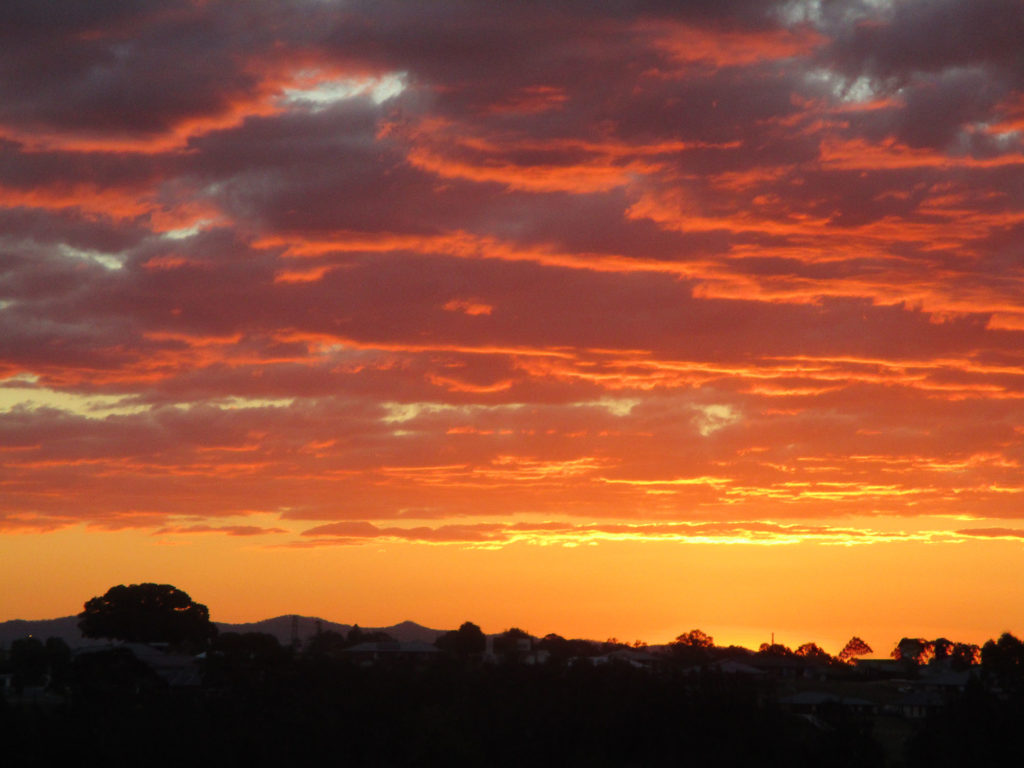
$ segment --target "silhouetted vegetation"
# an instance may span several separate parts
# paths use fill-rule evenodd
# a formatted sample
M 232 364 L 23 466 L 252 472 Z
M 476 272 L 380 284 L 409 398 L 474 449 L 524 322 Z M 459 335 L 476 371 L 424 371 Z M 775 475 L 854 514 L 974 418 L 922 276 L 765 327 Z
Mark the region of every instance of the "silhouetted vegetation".
M 440 649 L 451 653 L 460 659 L 466 659 L 474 655 L 483 653 L 486 645 L 486 637 L 482 631 L 477 625 L 467 621 L 462 624 L 458 630 L 448 632 L 437 639 L 435 643 Z
M 820 732 L 791 717 L 768 698 L 764 683 L 706 674 L 693 679 L 672 668 L 659 675 L 624 664 L 555 663 L 533 666 L 511 664 L 466 664 L 453 655 L 440 663 L 362 666 L 347 661 L 292 654 L 258 638 L 230 638 L 206 665 L 203 687 L 189 692 L 165 687 L 123 648 L 85 655 L 76 662 L 73 697 L 51 713 L 28 709 L 5 712 L 3 737 L 13 764 L 28 756 L 49 765 L 69 761 L 84 753 L 111 764 L 161 765 L 187 761 L 202 753 L 204 763 L 292 765 L 327 754 L 346 765 L 535 765 L 658 766 L 700 761 L 709 765 L 753 765 L 778 766 L 867 764 L 838 757 L 873 753 L 870 739 L 854 730 Z
M 37 686 L 49 683 L 59 686 L 64 684 L 71 659 L 71 650 L 64 641 L 58 638 L 48 638 L 45 643 L 34 637 L 27 637 L 12 642 L 9 651 L 8 667 L 12 676 L 12 686 L 17 692 L 22 692 L 26 686 Z
M 164 584 L 144 583 L 127 586 L 119 585 L 111 588 L 102 596 L 92 598 L 86 602 L 79 623 L 83 636 L 89 638 L 104 638 L 147 643 L 161 642 L 177 645 L 202 646 L 216 635 L 216 628 L 210 620 L 207 607 L 191 600 L 188 594 L 173 586 Z
M 601 651 L 602 645 L 592 641 L 577 639 L 567 639 L 555 633 L 550 633 L 537 642 L 537 648 L 548 653 L 553 664 L 566 664 L 573 659 L 588 658 L 598 655 Z
M 818 646 L 816 643 L 808 642 L 799 646 L 794 653 L 796 656 L 820 663 L 830 663 L 836 659 Z
M 794 650 L 766 642 L 756 653 L 739 647 L 720 648 L 701 630 L 691 630 L 664 647 L 565 638 L 551 633 L 539 639 L 516 627 L 489 638 L 474 623 L 468 622 L 438 638 L 436 647 L 400 642 L 354 626 L 349 633 L 320 632 L 303 646 L 283 646 L 272 634 L 222 633 L 199 656 L 134 643 L 71 651 L 63 642 L 18 639 L 0 659 L 0 673 L 15 682 L 0 699 L 0 744 L 10 765 L 52 765 L 84 762 L 111 765 L 252 764 L 292 765 L 326 756 L 344 765 L 645 766 L 891 766 L 896 767 L 1017 765 L 1024 759 L 1024 644 L 1008 632 L 980 648 L 946 639 L 901 638 L 889 661 L 855 664 L 850 659 L 865 652 L 866 644 L 854 637 L 836 658 L 810 641 Z
M 770 643 L 762 643 L 759 647 L 758 653 L 763 656 L 785 658 L 795 656 L 794 652 L 789 648 L 782 644 Z
M 845 662 L 850 661 L 856 657 L 866 655 L 873 652 L 872 648 L 860 638 L 854 635 L 847 643 L 838 655 L 838 659 Z
M 910 741 L 908 752 L 908 768 L 961 768 L 965 766 L 1001 766 L 1024 765 L 1024 698 L 1019 694 L 1009 695 L 988 689 L 978 681 L 971 681 L 963 694 L 950 700 L 948 705 L 934 712 Z

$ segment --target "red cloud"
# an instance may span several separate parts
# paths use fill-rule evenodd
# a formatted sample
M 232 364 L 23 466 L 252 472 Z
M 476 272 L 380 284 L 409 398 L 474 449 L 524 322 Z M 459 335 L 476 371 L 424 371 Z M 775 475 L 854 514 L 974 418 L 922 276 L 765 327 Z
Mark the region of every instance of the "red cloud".
M 527 515 L 566 520 L 551 536 L 632 535 L 625 516 L 646 535 L 714 536 L 722 518 L 768 521 L 735 529 L 735 538 L 815 536 L 811 523 L 849 514 L 920 518 L 945 531 L 962 516 L 1006 520 L 1020 517 L 1024 324 L 1019 246 L 1024 230 L 1020 195 L 1022 78 L 1017 57 L 1020 21 L 1001 3 L 906 4 L 800 14 L 789 3 L 644 4 L 642 14 L 604 3 L 461 9 L 462 32 L 454 39 L 448 4 L 356 3 L 310 7 L 300 20 L 282 8 L 216 3 L 79 9 L 58 26 L 28 6 L 4 31 L 0 55 L 0 249 L 0 517 L 9 529 L 48 530 L 74 525 L 283 537 L 282 528 L 225 524 L 242 510 L 321 524 L 301 541 L 374 538 L 489 543 L 544 531 L 515 527 Z

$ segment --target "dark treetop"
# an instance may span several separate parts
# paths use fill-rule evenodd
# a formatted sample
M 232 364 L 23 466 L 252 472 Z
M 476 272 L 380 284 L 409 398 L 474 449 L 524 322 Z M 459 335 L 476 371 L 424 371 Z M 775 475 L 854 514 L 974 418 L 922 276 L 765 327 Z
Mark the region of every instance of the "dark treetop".
M 216 628 L 210 620 L 207 607 L 193 601 L 187 593 L 171 585 L 150 583 L 112 586 L 103 596 L 94 597 L 85 603 L 83 612 L 79 616 L 79 626 L 84 637 L 116 639 L 131 642 L 165 642 L 174 645 L 205 643 L 216 635 Z

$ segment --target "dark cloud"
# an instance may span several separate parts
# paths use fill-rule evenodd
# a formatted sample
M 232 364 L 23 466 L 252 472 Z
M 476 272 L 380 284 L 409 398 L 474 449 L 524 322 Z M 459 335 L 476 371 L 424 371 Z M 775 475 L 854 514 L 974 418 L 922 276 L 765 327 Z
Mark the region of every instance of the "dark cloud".
M 214 526 L 203 524 L 166 527 L 155 530 L 154 535 L 181 534 L 208 533 L 223 533 L 230 536 L 240 536 L 244 537 L 262 535 L 288 533 L 285 529 L 273 527 L 266 527 L 246 525 Z
M 439 543 L 502 545 L 518 539 L 574 542 L 590 538 L 681 539 L 703 539 L 727 542 L 733 539 L 766 542 L 809 540 L 845 541 L 897 540 L 908 536 L 901 533 L 889 534 L 873 530 L 823 526 L 787 525 L 743 521 L 696 524 L 680 523 L 616 524 L 580 524 L 568 522 L 557 522 L 500 524 L 484 523 L 430 527 L 381 527 L 365 521 L 337 523 L 315 527 L 302 532 L 314 540 L 294 542 L 296 546 L 313 546 L 333 543 L 351 545 L 371 540 L 394 540 Z
M 970 537 L 993 538 L 1002 538 L 1017 539 L 1024 538 L 1024 529 L 1010 528 L 968 528 L 956 531 L 957 534 Z
M 941 72 L 952 68 L 991 67 L 995 77 L 1020 77 L 1024 65 L 1019 42 L 1024 33 L 1024 20 L 1019 3 L 1014 0 L 930 0 L 915 2 L 896 2 L 883 12 L 882 19 L 866 17 L 858 23 L 834 29 L 836 43 L 831 53 L 837 61 L 855 71 L 881 77 L 903 79 L 916 72 Z
M 838 513 L 1011 517 L 1024 446 L 1017 413 L 1024 386 L 1021 236 L 1024 226 L 1021 132 L 1024 128 L 1019 6 L 1004 2 L 810 3 L 717 2 L 315 3 L 8 3 L 0 13 L 0 473 L 3 525 L 47 529 L 81 520 L 97 526 L 246 534 L 266 529 L 176 518 L 261 513 L 321 522 L 305 539 L 492 542 L 518 530 L 473 520 L 520 515 L 718 524 L 727 510 L 763 520 L 829 518 Z M 773 521 L 747 535 L 786 535 L 794 530 Z

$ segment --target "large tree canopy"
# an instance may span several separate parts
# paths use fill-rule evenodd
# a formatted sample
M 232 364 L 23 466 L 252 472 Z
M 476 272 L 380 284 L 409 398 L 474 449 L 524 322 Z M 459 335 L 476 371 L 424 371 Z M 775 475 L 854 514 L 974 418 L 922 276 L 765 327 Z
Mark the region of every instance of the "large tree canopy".
M 467 657 L 473 654 L 483 653 L 486 647 L 486 636 L 476 624 L 466 621 L 456 630 L 450 631 L 437 638 L 434 645 L 443 650 L 448 651 L 459 657 Z
M 94 597 L 85 603 L 83 612 L 79 614 L 79 626 L 84 636 L 92 638 L 107 638 L 138 642 L 165 642 L 177 645 L 185 643 L 204 643 L 216 635 L 216 626 L 210 621 L 208 607 L 193 601 L 187 593 L 171 585 L 150 583 L 128 585 L 119 585 L 111 588 L 102 596 Z
M 872 649 L 867 643 L 857 636 L 853 636 L 839 653 L 838 657 L 841 661 L 848 662 L 852 661 L 855 657 L 873 653 Z
M 672 645 L 679 645 L 694 648 L 710 648 L 714 646 L 713 638 L 699 629 L 693 629 L 682 634 L 678 635 Z

